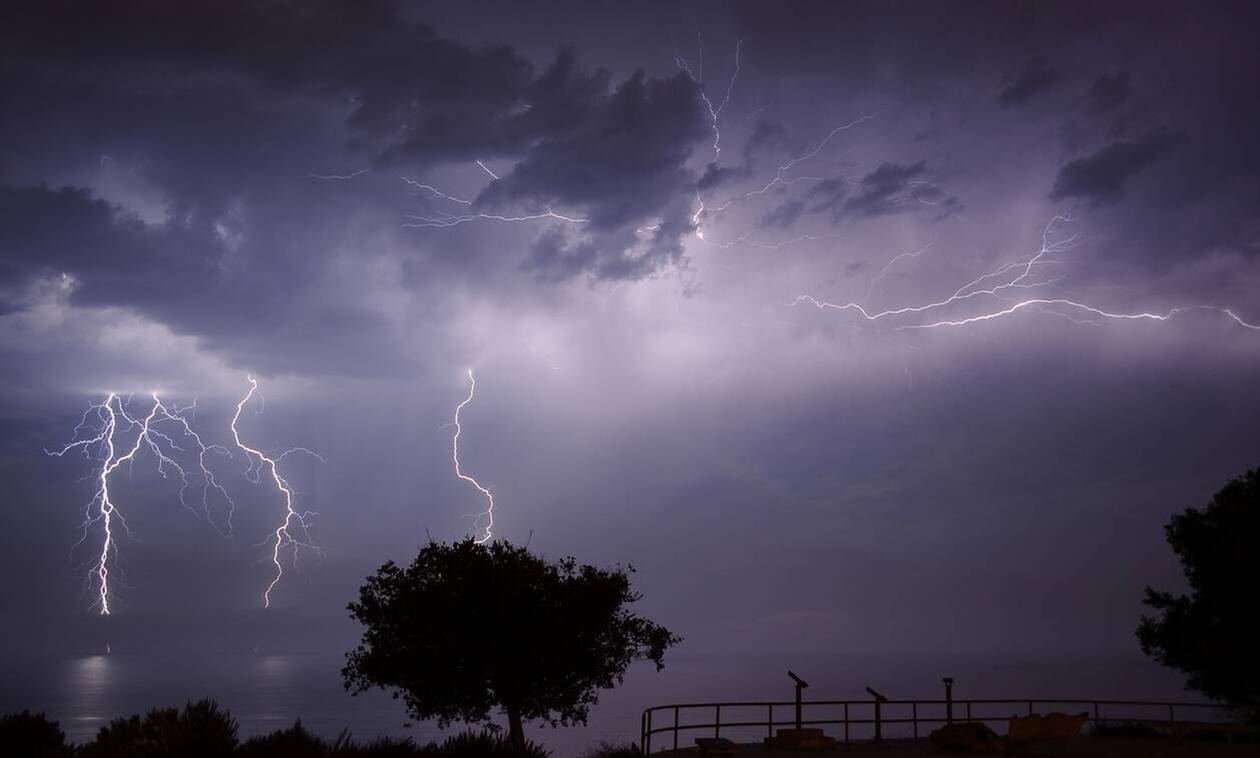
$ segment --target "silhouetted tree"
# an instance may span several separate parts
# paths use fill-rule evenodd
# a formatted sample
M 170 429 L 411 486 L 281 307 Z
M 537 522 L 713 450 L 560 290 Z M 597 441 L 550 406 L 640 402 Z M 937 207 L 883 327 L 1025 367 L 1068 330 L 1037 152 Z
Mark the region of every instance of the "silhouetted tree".
M 1188 674 L 1187 686 L 1231 706 L 1253 721 L 1260 720 L 1260 602 L 1256 593 L 1260 575 L 1260 469 L 1253 469 L 1223 487 L 1203 510 L 1191 508 L 1173 517 L 1165 528 L 1167 539 L 1179 559 L 1190 587 L 1190 595 L 1176 595 L 1147 588 L 1144 603 L 1162 614 L 1157 618 L 1143 617 L 1137 631 L 1142 650 L 1160 663 Z
M 0 716 L 0 751 L 7 755 L 23 756 L 25 758 L 61 758 L 71 755 L 72 751 L 65 742 L 65 736 L 57 721 L 47 718 L 44 713 L 23 712 Z
M 357 693 L 372 687 L 391 689 L 415 719 L 436 719 L 444 726 L 455 720 L 491 725 L 491 711 L 496 708 L 509 720 L 509 736 L 517 755 L 525 755 L 523 721 L 542 720 L 558 726 L 585 722 L 591 705 L 598 701 L 598 691 L 619 684 L 632 659 L 650 659 L 660 670 L 665 650 L 680 639 L 661 626 L 629 612 L 626 606 L 640 598 L 630 587 L 631 568 L 602 569 L 577 563 L 571 558 L 552 562 L 503 541 L 480 545 L 470 539 L 450 544 L 429 542 L 408 568 L 387 562 L 361 587 L 359 599 L 348 606 L 352 616 L 366 626 L 360 645 L 348 654 L 343 672 L 347 689 Z

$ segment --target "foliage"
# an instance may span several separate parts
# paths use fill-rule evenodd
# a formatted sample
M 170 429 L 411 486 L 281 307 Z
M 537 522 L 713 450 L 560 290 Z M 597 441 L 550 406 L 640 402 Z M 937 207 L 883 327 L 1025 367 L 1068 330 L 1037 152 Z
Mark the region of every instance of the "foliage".
M 1165 735 L 1146 722 L 1121 720 L 1103 720 L 1093 722 L 1090 727 L 1089 735 L 1101 737 L 1151 738 L 1160 738 Z
M 409 738 L 378 738 L 364 744 L 356 744 L 345 730 L 332 743 L 313 734 L 298 720 L 292 726 L 236 743 L 237 720 L 209 699 L 187 705 L 182 711 L 172 708 L 153 708 L 143 718 L 138 715 L 115 719 L 99 730 L 95 740 L 76 750 L 67 745 L 59 724 L 42 714 L 20 713 L 0 716 L 0 755 L 27 758 L 68 758 L 75 755 L 85 758 L 219 758 L 238 756 L 242 758 L 507 758 L 515 754 L 515 748 L 503 734 L 493 731 L 466 731 L 420 746 Z M 526 742 L 526 758 L 551 758 L 551 752 L 535 742 Z
M 330 749 L 326 742 L 308 731 L 298 719 L 291 728 L 277 730 L 268 734 L 254 737 L 247 740 L 241 746 L 238 754 L 244 758 L 316 758 L 330 754 Z
M 1253 469 L 1223 487 L 1203 510 L 1191 508 L 1173 517 L 1165 528 L 1167 540 L 1178 557 L 1190 587 L 1190 595 L 1176 595 L 1147 588 L 1144 603 L 1160 613 L 1160 617 L 1143 617 L 1137 631 L 1142 650 L 1161 664 L 1187 673 L 1187 686 L 1227 705 L 1252 722 L 1260 722 L 1260 604 L 1256 599 L 1256 583 L 1260 571 L 1260 469 Z
M 514 748 L 510 741 L 501 734 L 485 730 L 478 732 L 466 730 L 450 736 L 440 743 L 431 743 L 425 747 L 426 754 L 436 758 L 508 758 L 514 754 Z M 526 741 L 526 754 L 528 758 L 550 758 L 551 753 L 540 745 L 531 741 Z
M 70 755 L 71 751 L 65 741 L 65 736 L 57 721 L 49 719 L 42 713 L 34 714 L 28 711 L 0 717 L 0 748 L 10 755 L 18 755 L 31 758 L 54 758 Z
M 360 645 L 348 654 L 343 672 L 348 690 L 356 693 L 374 687 L 394 690 L 413 718 L 491 724 L 492 708 L 506 714 L 518 754 L 524 747 L 522 720 L 543 720 L 553 725 L 583 723 L 600 690 L 620 683 L 632 660 L 647 658 L 661 668 L 665 650 L 680 640 L 665 628 L 629 612 L 626 607 L 640 598 L 630 587 L 631 568 L 601 569 L 568 558 L 553 562 L 502 541 L 481 545 L 470 539 L 450 544 L 430 542 L 408 568 L 386 562 L 361 588 L 358 601 L 348 605 L 352 616 L 366 626 Z
M 639 744 L 630 742 L 619 744 L 607 741 L 603 741 L 583 754 L 582 758 L 642 758 L 642 752 Z
M 81 753 L 85 758 L 164 758 L 169 755 L 184 758 L 219 758 L 232 755 L 237 747 L 238 722 L 225 710 L 220 708 L 213 700 L 204 699 L 194 703 L 190 702 L 181 710 L 174 708 L 154 708 L 142 719 L 138 715 L 115 719 L 99 730 L 96 740 L 84 747 Z

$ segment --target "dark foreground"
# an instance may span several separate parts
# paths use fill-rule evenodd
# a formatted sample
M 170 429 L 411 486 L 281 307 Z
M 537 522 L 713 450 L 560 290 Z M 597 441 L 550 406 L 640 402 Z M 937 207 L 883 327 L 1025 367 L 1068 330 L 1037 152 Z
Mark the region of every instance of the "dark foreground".
M 1095 737 L 1082 736 L 1036 745 L 1026 754 L 1033 756 L 1055 756 L 1059 758 L 1096 758 L 1115 756 L 1121 758 L 1190 758 L 1199 756 L 1229 758 L 1236 756 L 1260 756 L 1260 744 L 1233 744 L 1222 742 L 1185 741 L 1156 738 Z M 969 754 L 943 751 L 924 740 L 890 740 L 881 744 L 867 743 L 844 743 L 833 750 L 801 751 L 767 749 L 763 744 L 741 744 L 735 757 L 764 758 L 873 758 L 916 758 L 920 756 L 965 756 Z M 691 748 L 652 754 L 664 758 L 694 758 L 701 755 L 697 749 Z

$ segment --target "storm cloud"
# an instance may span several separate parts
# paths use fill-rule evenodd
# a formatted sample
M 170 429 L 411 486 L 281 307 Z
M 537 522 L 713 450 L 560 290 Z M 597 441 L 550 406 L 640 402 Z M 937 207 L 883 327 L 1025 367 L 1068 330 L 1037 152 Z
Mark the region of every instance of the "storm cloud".
M 325 557 L 303 564 L 275 594 L 277 614 L 339 623 L 358 582 L 385 559 L 407 560 L 422 540 L 464 536 L 481 501 L 452 471 L 451 416 L 476 371 L 476 400 L 464 409 L 461 455 L 496 497 L 496 534 L 552 555 L 637 566 L 644 612 L 688 638 L 681 654 L 855 651 L 1021 655 L 1132 657 L 1142 587 L 1176 580 L 1160 524 L 1260 459 L 1259 334 L 1214 307 L 1260 324 L 1260 67 L 1253 5 L 1051 3 L 756 2 L 622 5 L 609 3 L 137 2 L 20 4 L 0 29 L 0 484 L 0 574 L 10 578 L 0 604 L 11 649 L 50 652 L 96 639 L 76 552 L 93 460 L 43 454 L 66 443 L 87 404 L 113 391 L 143 409 L 152 391 L 191 407 L 208 441 L 231 446 L 228 423 L 252 375 L 267 402 L 240 417 L 249 438 L 270 450 L 307 445 L 325 460 L 285 460 Z M 128 571 L 118 615 L 193 628 L 210 616 L 253 641 L 262 540 L 282 505 L 247 477 L 240 457 L 213 460 L 239 501 L 239 539 L 227 542 L 178 502 L 178 485 L 140 460 L 121 491 L 137 542 L 121 545 Z M 1113 321 L 1092 313 L 1029 307 L 988 319 L 1027 295 L 1089 303 L 1109 313 L 1178 315 Z M 957 297 L 1003 281 L 991 272 L 1028 273 L 1006 289 Z M 193 632 L 170 643 L 194 649 L 216 634 Z M 697 698 L 724 697 L 712 682 L 696 685 Z M 310 645 L 342 652 L 332 632 Z
M 1049 194 L 1050 199 L 1083 198 L 1096 204 L 1118 201 L 1122 196 L 1126 185 L 1132 177 L 1148 168 L 1186 141 L 1185 133 L 1155 132 L 1131 141 L 1121 141 L 1110 144 L 1089 155 L 1070 161 L 1060 169 Z

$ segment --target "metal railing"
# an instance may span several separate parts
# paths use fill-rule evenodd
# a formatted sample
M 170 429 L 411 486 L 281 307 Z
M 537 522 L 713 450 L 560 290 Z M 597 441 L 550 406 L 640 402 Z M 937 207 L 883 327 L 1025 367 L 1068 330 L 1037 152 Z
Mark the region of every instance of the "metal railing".
M 1222 721 L 1225 710 L 1222 706 L 1204 703 L 1045 698 L 1040 699 L 899 700 L 873 698 L 868 700 L 801 701 L 800 706 L 816 715 L 824 709 L 832 718 L 801 718 L 799 725 L 812 727 L 841 726 L 844 742 L 862 738 L 853 732 L 865 734 L 870 726 L 875 740 L 880 740 L 889 725 L 901 736 L 919 738 L 921 726 L 944 724 L 955 720 L 990 722 L 1005 722 L 1013 716 L 1038 713 L 1040 705 L 1052 710 L 1087 713 L 1087 722 L 1119 721 L 1177 728 L 1178 710 L 1183 715 L 1197 714 L 1216 717 L 1194 719 L 1194 721 Z M 700 736 L 722 737 L 722 729 L 738 730 L 764 729 L 766 737 L 772 737 L 776 726 L 796 726 L 796 701 L 738 701 L 660 705 L 646 709 L 641 716 L 641 749 L 645 755 L 652 753 L 654 735 L 666 733 L 673 736 L 665 741 L 674 751 L 679 748 L 679 732 L 698 731 Z M 681 717 L 698 712 L 712 714 L 712 722 L 682 722 Z M 672 714 L 671 724 L 659 725 L 661 713 Z M 777 718 L 776 709 L 793 712 L 793 718 Z M 1012 713 L 1012 706 L 1023 713 Z

